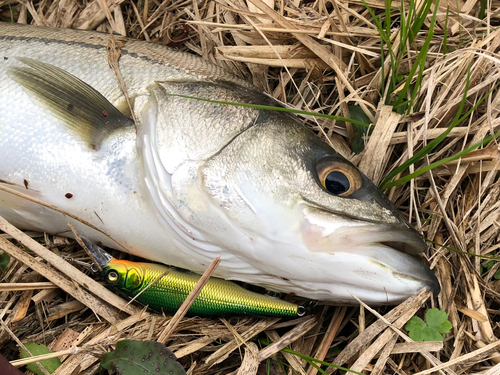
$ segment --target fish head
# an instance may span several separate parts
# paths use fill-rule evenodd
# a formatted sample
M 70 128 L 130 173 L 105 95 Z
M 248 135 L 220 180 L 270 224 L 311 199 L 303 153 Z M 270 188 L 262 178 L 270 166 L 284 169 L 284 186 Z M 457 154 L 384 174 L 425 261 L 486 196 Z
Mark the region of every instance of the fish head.
M 222 256 L 222 262 L 214 275 L 260 285 L 271 290 L 291 293 L 313 299 L 342 303 L 356 303 L 355 296 L 371 304 L 396 304 L 424 288 L 439 293 L 439 283 L 429 268 L 417 256 L 427 248 L 420 236 L 386 197 L 353 165 L 301 124 L 295 116 L 282 112 L 197 101 L 176 96 L 202 97 L 210 100 L 271 105 L 277 104 L 257 91 L 231 85 L 196 83 L 167 83 L 151 87 L 151 100 L 144 106 L 139 145 L 150 195 L 168 231 L 173 235 L 182 258 L 175 265 L 199 272 L 216 256 Z M 156 260 L 165 261 L 157 255 Z
M 268 271 L 260 276 L 265 280 L 282 279 L 284 286 L 278 289 L 313 298 L 344 303 L 356 302 L 353 295 L 371 304 L 387 304 L 400 302 L 423 288 L 439 293 L 440 288 L 437 278 L 417 256 L 427 248 L 419 233 L 412 228 L 400 212 L 363 173 L 328 145 L 287 116 L 270 114 L 229 144 L 218 154 L 206 162 L 203 168 L 203 188 L 228 218 L 233 229 L 225 231 L 222 241 L 237 241 L 245 249 L 245 257 L 253 257 L 252 262 L 259 264 L 259 269 Z M 269 281 L 271 288 L 280 282 Z M 227 235 L 231 232 L 238 232 L 240 236 Z

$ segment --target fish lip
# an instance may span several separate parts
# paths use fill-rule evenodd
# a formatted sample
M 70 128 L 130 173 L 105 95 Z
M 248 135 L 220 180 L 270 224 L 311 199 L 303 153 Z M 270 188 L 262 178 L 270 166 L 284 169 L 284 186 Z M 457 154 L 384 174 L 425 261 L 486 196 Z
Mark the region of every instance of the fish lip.
M 423 261 L 422 253 L 427 249 L 427 245 L 418 232 L 404 223 L 405 224 L 383 225 L 387 227 L 387 232 L 408 237 L 405 241 L 381 241 L 377 243 L 383 246 L 386 246 L 417 260 L 421 266 L 416 274 L 409 275 L 402 273 L 399 276 L 402 278 L 412 278 L 413 280 L 421 282 L 425 289 L 432 292 L 435 297 L 440 293 L 441 288 L 438 279 L 434 273 Z M 399 275 L 396 271 L 395 276 Z
M 432 292 L 435 297 L 440 293 L 441 287 L 437 277 L 434 273 L 423 261 L 422 253 L 427 249 L 427 245 L 420 235 L 416 230 L 405 223 L 399 223 L 397 224 L 387 225 L 387 224 L 377 226 L 381 229 L 383 228 L 387 233 L 391 233 L 397 237 L 402 236 L 406 237 L 405 240 L 393 241 L 378 241 L 377 244 L 388 247 L 406 255 L 418 261 L 421 266 L 419 267 L 418 272 L 412 274 L 411 276 L 404 273 L 394 272 L 395 276 L 398 276 L 402 278 L 411 278 L 412 280 L 421 282 L 425 289 Z
M 307 207 L 302 211 L 304 219 L 301 224 L 302 240 L 306 248 L 313 253 L 325 253 L 334 255 L 343 254 L 354 254 L 365 257 L 366 261 L 380 266 L 379 272 L 386 275 L 391 274 L 394 279 L 400 286 L 407 285 L 414 293 L 423 288 L 432 291 L 436 296 L 441 291 L 438 279 L 428 266 L 423 261 L 423 257 L 419 255 L 427 249 L 426 244 L 419 233 L 406 222 L 401 220 L 391 223 L 372 222 L 361 220 L 349 220 L 342 216 L 338 221 L 329 219 L 328 213 L 315 207 Z M 390 282 L 380 280 L 380 284 L 384 282 L 390 290 Z M 394 289 L 388 293 L 394 293 Z
M 386 227 L 386 231 L 393 234 L 395 238 L 396 237 L 400 236 L 405 238 L 400 240 L 383 240 L 378 242 L 385 246 L 390 247 L 400 252 L 413 256 L 415 256 L 423 252 L 427 249 L 427 245 L 419 233 L 412 227 L 405 223 L 399 223 L 397 224 L 385 224 L 379 227 L 381 228 Z
M 408 237 L 408 241 L 383 241 L 379 242 L 381 245 L 386 246 L 405 254 L 421 262 L 422 266 L 421 270 L 421 277 L 413 277 L 414 279 L 422 282 L 427 290 L 432 292 L 435 297 L 439 294 L 441 289 L 440 284 L 436 276 L 429 267 L 422 262 L 422 256 L 419 255 L 427 249 L 427 244 L 416 230 L 405 222 L 394 228 L 393 232 L 399 231 Z

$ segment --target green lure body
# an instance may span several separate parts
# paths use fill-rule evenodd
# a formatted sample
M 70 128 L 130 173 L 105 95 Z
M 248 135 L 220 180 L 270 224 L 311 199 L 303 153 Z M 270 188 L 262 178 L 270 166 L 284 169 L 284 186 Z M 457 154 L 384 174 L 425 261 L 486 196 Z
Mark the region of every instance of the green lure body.
M 155 310 L 173 314 L 178 309 L 198 282 L 200 276 L 190 272 L 185 272 L 159 264 L 124 261 L 113 258 L 103 267 L 103 274 L 105 281 L 139 302 L 150 307 Z M 303 315 L 302 307 L 292 303 L 273 297 L 249 291 L 232 282 L 217 278 L 211 278 L 205 286 L 190 308 L 187 314 L 206 317 L 211 316 L 244 315 L 275 317 L 295 317 Z

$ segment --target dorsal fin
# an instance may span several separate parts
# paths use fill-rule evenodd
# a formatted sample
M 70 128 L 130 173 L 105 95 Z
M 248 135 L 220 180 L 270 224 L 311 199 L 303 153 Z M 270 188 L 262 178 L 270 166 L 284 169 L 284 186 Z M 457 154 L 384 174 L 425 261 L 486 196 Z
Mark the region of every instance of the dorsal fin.
M 16 58 L 29 67 L 8 67 L 9 76 L 35 96 L 45 105 L 79 137 L 93 149 L 99 149 L 102 142 L 108 135 L 120 128 L 134 125 L 132 121 L 125 116 L 102 95 L 90 86 L 71 74 L 55 66 L 24 57 Z

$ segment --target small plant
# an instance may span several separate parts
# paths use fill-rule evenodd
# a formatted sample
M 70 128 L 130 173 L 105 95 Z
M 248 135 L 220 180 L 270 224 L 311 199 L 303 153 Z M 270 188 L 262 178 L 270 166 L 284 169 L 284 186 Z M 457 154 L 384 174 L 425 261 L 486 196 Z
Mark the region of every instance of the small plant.
M 445 341 L 442 335 L 450 332 L 452 325 L 448 320 L 448 316 L 446 312 L 435 308 L 428 310 L 425 317 L 426 321 L 425 323 L 421 318 L 414 316 L 406 323 L 405 328 L 409 333 L 409 337 L 415 341 Z
M 493 260 L 491 260 L 487 262 L 482 264 L 481 266 L 482 272 L 483 273 L 487 271 L 491 270 L 491 269 L 495 263 L 495 261 Z M 494 279 L 499 280 L 500 278 L 500 270 L 493 275 Z
M 38 356 L 48 354 L 53 352 L 48 349 L 45 345 L 41 344 L 41 345 L 34 343 L 26 343 L 24 345 L 29 352 L 30 352 L 32 356 Z M 46 360 L 40 361 L 40 364 L 51 374 L 61 365 L 61 361 L 57 358 L 52 358 Z M 28 370 L 38 375 L 45 375 L 41 368 L 35 363 L 32 363 L 27 365 Z M 23 349 L 21 349 L 20 358 L 23 359 L 32 357 Z
M 106 370 L 113 370 L 119 375 L 142 375 L 146 374 L 165 375 L 185 375 L 186 373 L 182 366 L 177 360 L 174 354 L 162 344 L 154 341 L 144 341 L 124 340 L 116 343 L 116 350 L 105 354 L 102 360 L 100 374 L 104 374 Z

